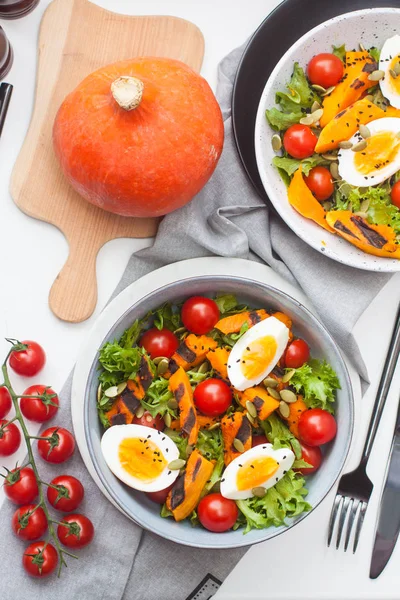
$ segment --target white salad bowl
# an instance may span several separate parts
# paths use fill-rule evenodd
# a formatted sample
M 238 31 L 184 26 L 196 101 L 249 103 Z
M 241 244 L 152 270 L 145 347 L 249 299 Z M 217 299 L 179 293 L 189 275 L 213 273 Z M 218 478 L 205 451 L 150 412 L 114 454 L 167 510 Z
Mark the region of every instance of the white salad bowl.
M 275 93 L 285 88 L 292 74 L 294 62 L 298 62 L 304 68 L 313 56 L 322 52 L 330 52 L 333 45 L 338 46 L 345 44 L 348 49 L 358 48 L 360 42 L 367 48 L 373 46 L 381 48 L 386 39 L 398 33 L 400 29 L 400 9 L 389 8 L 357 10 L 356 11 L 338 16 L 317 26 L 299 39 L 282 57 L 271 74 L 262 93 L 256 118 L 255 133 L 255 147 L 257 164 L 262 182 L 270 200 L 278 213 L 291 229 L 305 242 L 315 249 L 332 259 L 349 266 L 369 271 L 392 272 L 400 271 L 400 260 L 373 256 L 360 250 L 339 236 L 328 232 L 312 221 L 303 217 L 289 204 L 286 186 L 271 161 L 275 155 L 270 141 L 274 132 L 265 118 L 265 111 L 275 106 Z

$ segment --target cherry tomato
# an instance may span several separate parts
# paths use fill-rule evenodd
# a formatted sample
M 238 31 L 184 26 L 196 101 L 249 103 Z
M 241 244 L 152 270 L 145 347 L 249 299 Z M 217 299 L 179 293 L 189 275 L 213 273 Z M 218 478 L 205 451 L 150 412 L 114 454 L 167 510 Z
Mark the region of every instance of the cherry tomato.
M 397 181 L 393 186 L 391 192 L 391 198 L 392 202 L 396 207 L 400 209 L 400 181 Z
M 224 532 L 232 528 L 236 521 L 238 516 L 238 509 L 235 501 L 224 498 L 220 493 L 212 493 L 202 498 L 197 509 L 200 522 L 207 530 L 214 532 Z
M 14 351 L 10 354 L 9 363 L 11 368 L 19 375 L 29 377 L 34 376 L 41 371 L 44 366 L 46 359 L 45 353 L 42 347 L 38 343 L 28 340 L 20 343 L 28 346 L 27 349 L 19 351 Z
M 17 451 L 20 445 L 21 441 L 21 435 L 20 431 L 17 426 L 13 423 L 7 424 L 7 420 L 0 420 L 0 456 L 8 456 L 12 454 Z
M 169 492 L 172 488 L 174 484 L 171 484 L 170 486 L 162 490 L 155 492 L 147 492 L 146 495 L 149 499 L 156 503 L 161 505 L 165 503 L 167 497 Z
M 310 349 L 308 345 L 305 341 L 301 339 L 297 339 L 290 343 L 286 350 L 285 355 L 285 363 L 286 367 L 292 369 L 299 368 L 310 359 Z
M 48 525 L 45 513 L 41 507 L 37 508 L 35 504 L 30 504 L 18 508 L 15 512 L 12 519 L 12 528 L 15 534 L 20 538 L 27 541 L 37 540 L 44 535 L 47 529 Z
M 306 462 L 312 466 L 309 468 L 300 468 L 295 470 L 301 473 L 306 476 L 311 474 L 318 470 L 322 461 L 323 456 L 321 450 L 319 446 L 308 446 L 305 444 L 301 443 L 302 454 L 301 458 Z
M 49 439 L 40 439 L 38 442 L 38 452 L 43 459 L 48 462 L 57 464 L 67 461 L 72 455 L 75 448 L 75 441 L 73 436 L 67 429 L 56 427 L 50 427 L 41 434 L 41 438 L 51 438 Z
M 9 472 L 6 477 L 4 483 L 4 491 L 9 500 L 15 504 L 22 505 L 32 503 L 38 494 L 38 488 L 34 472 L 30 467 L 25 467 L 21 469 L 17 468 Z
M 54 572 L 58 563 L 58 555 L 55 548 L 52 544 L 42 541 L 34 542 L 26 548 L 23 557 L 23 566 L 26 572 L 31 576 L 40 578 L 48 576 Z
M 317 200 L 321 202 L 326 200 L 333 194 L 334 190 L 334 185 L 332 177 L 330 171 L 326 168 L 321 166 L 317 166 L 310 170 L 309 175 L 305 179 L 306 184 L 313 194 Z
M 206 297 L 198 296 L 194 296 L 185 301 L 182 308 L 181 315 L 184 326 L 193 333 L 201 335 L 202 334 L 206 334 L 213 329 L 216 323 L 218 322 L 220 315 L 219 309 L 217 305 L 213 300 Z
M 47 497 L 50 504 L 56 509 L 63 512 L 70 512 L 76 510 L 83 500 L 84 494 L 84 488 L 80 481 L 74 477 L 69 475 L 62 475 L 54 478 L 51 482 L 47 489 Z M 59 489 L 56 489 L 50 486 L 57 486 Z
M 50 387 L 42 385 L 34 385 L 29 387 L 24 391 L 23 396 L 37 396 L 41 395 L 45 396 L 46 399 L 22 397 L 20 403 L 20 409 L 24 416 L 29 420 L 34 422 L 43 423 L 49 420 L 58 412 L 59 400 L 57 394 L 52 398 L 49 396 L 56 394 Z
M 163 431 L 165 427 L 165 423 L 163 419 L 160 415 L 157 415 L 153 418 L 149 412 L 145 411 L 142 417 L 135 416 L 132 423 L 149 427 L 156 429 L 160 431 Z
M 317 138 L 308 125 L 294 124 L 288 128 L 283 137 L 283 142 L 285 149 L 289 155 L 297 159 L 305 159 L 313 154 L 317 142 Z
M 337 85 L 343 76 L 344 70 L 344 66 L 342 60 L 334 54 L 328 53 L 322 53 L 313 57 L 308 64 L 307 71 L 307 75 L 312 84 L 321 86 L 327 89 L 327 88 Z
M 308 445 L 313 447 L 322 445 L 331 441 L 336 436 L 337 428 L 336 422 L 333 416 L 323 409 L 316 408 L 305 411 L 300 417 L 298 426 L 299 430 L 299 437 L 301 441 Z
M 252 438 L 252 447 L 269 443 L 265 435 L 259 434 L 261 435 L 254 435 Z
M 194 399 L 196 406 L 204 415 L 211 416 L 217 416 L 223 414 L 230 407 L 232 400 L 232 392 L 229 386 L 222 380 L 215 378 L 210 378 L 198 384 L 194 392 Z
M 58 525 L 57 534 L 59 539 L 62 544 L 70 548 L 82 548 L 90 544 L 94 536 L 94 527 L 91 521 L 85 516 L 81 514 L 72 514 L 65 516 L 62 520 L 62 524 Z
M 151 328 L 143 334 L 140 340 L 139 345 L 145 348 L 152 359 L 159 357 L 163 357 L 170 358 L 177 349 L 179 345 L 179 341 L 172 331 L 164 329 Z
M 0 419 L 2 419 L 8 414 L 11 409 L 12 405 L 12 401 L 11 396 L 8 390 L 5 386 L 1 386 L 3 387 L 0 387 Z

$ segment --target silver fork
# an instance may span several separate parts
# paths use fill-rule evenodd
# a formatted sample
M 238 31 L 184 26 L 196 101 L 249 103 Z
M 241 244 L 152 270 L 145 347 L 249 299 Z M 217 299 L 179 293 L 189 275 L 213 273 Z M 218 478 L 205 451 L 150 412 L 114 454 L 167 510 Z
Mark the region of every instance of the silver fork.
M 339 548 L 347 515 L 349 514 L 344 544 L 344 551 L 347 551 L 352 530 L 355 520 L 356 526 L 353 547 L 353 554 L 356 551 L 369 499 L 373 490 L 373 485 L 366 472 L 366 468 L 386 401 L 400 351 L 400 307 L 396 317 L 395 324 L 374 405 L 360 463 L 356 469 L 342 476 L 339 483 L 330 518 L 327 543 L 330 547 L 336 522 L 338 518 L 338 526 L 336 542 L 336 549 Z

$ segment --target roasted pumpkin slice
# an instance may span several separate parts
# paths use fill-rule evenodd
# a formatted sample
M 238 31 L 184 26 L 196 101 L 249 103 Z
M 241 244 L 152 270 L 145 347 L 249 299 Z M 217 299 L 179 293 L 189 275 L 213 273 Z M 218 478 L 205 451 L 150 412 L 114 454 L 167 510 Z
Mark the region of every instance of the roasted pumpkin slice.
M 216 376 L 226 381 L 229 381 L 227 365 L 230 352 L 225 348 L 219 347 L 207 353 L 207 358 Z
M 279 401 L 270 396 L 267 391 L 263 386 L 255 386 L 257 387 L 250 388 L 241 393 L 239 397 L 240 402 L 243 407 L 246 407 L 246 403 L 249 401 L 253 403 L 257 411 L 257 415 L 260 420 L 266 420 L 279 406 Z
M 198 426 L 199 424 L 199 429 L 208 429 L 213 426 L 220 422 L 219 417 L 214 417 L 203 415 L 198 414 L 197 416 Z
M 265 319 L 269 316 L 265 310 L 261 309 L 262 310 L 247 311 L 223 318 L 216 323 L 215 328 L 222 332 L 222 333 L 226 335 L 239 332 L 242 326 L 247 323 L 250 327 Z
M 385 111 L 384 114 L 385 117 L 391 117 L 400 118 L 400 109 L 398 109 L 392 106 L 388 106 Z
M 366 52 L 346 52 L 344 76 L 342 80 L 329 95 L 324 98 L 322 106 L 324 111 L 320 121 L 321 127 L 325 127 L 336 115 L 362 97 L 366 90 L 375 85 L 377 83 L 368 79 L 369 74 L 378 68 L 377 64 L 371 56 Z
M 288 199 L 290 204 L 304 217 L 312 220 L 328 231 L 334 232 L 334 230 L 327 222 L 325 216 L 325 212 L 322 206 L 314 196 L 306 184 L 303 177 L 301 167 L 295 172 L 288 189 Z
M 303 400 L 303 396 L 299 395 L 296 402 L 291 403 L 288 405 L 290 411 L 289 415 L 286 419 L 281 415 L 284 420 L 286 420 L 288 424 L 289 429 L 293 435 L 297 438 L 299 438 L 298 426 L 299 420 L 303 412 L 307 411 L 307 407 Z
M 199 427 L 197 419 L 197 414 L 193 398 L 193 393 L 188 376 L 182 367 L 180 367 L 171 377 L 169 381 L 169 387 L 175 398 L 178 404 L 179 409 L 180 427 L 182 434 L 188 438 L 188 443 L 191 445 L 195 445 L 197 441 Z
M 359 124 L 366 124 L 376 119 L 388 116 L 383 110 L 364 97 L 337 114 L 322 130 L 315 149 L 316 153 L 324 153 L 337 148 L 340 142 L 349 140 L 356 132 L 359 128 Z
M 134 415 L 126 405 L 120 396 L 114 403 L 112 407 L 106 414 L 110 426 L 117 425 L 127 424 L 131 424 L 133 420 Z
M 383 257 L 400 259 L 400 246 L 395 243 L 395 232 L 390 226 L 384 225 L 374 225 L 367 222 L 366 220 L 350 211 L 331 211 L 327 213 L 327 221 L 336 231 L 340 235 L 345 239 L 357 247 L 365 252 L 376 256 Z
M 221 429 L 224 446 L 224 460 L 226 466 L 240 454 L 235 447 L 234 442 L 236 438 L 242 443 L 245 451 L 251 448 L 252 442 L 252 427 L 244 412 L 236 412 L 226 416 L 221 421 Z
M 179 476 L 175 482 L 167 498 L 166 503 L 167 507 L 173 514 L 176 521 L 180 521 L 189 516 L 196 507 L 200 499 L 202 492 L 214 469 L 214 464 L 203 457 L 197 449 L 194 449 L 189 458 L 184 473 Z
M 186 371 L 202 363 L 206 358 L 207 353 L 217 347 L 217 342 L 211 338 L 203 335 L 199 336 L 194 334 L 190 334 L 182 341 L 177 350 L 172 356 L 169 362 L 169 371 L 163 376 L 167 378 L 181 367 Z

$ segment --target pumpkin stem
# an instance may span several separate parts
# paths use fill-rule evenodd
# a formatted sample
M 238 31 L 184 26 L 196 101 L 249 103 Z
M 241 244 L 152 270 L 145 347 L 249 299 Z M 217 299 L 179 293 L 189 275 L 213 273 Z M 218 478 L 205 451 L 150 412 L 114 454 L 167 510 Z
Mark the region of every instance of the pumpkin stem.
M 143 94 L 144 85 L 142 81 L 134 77 L 128 76 L 121 76 L 111 84 L 111 90 L 113 97 L 120 107 L 127 111 L 133 110 L 139 106 L 141 102 Z

